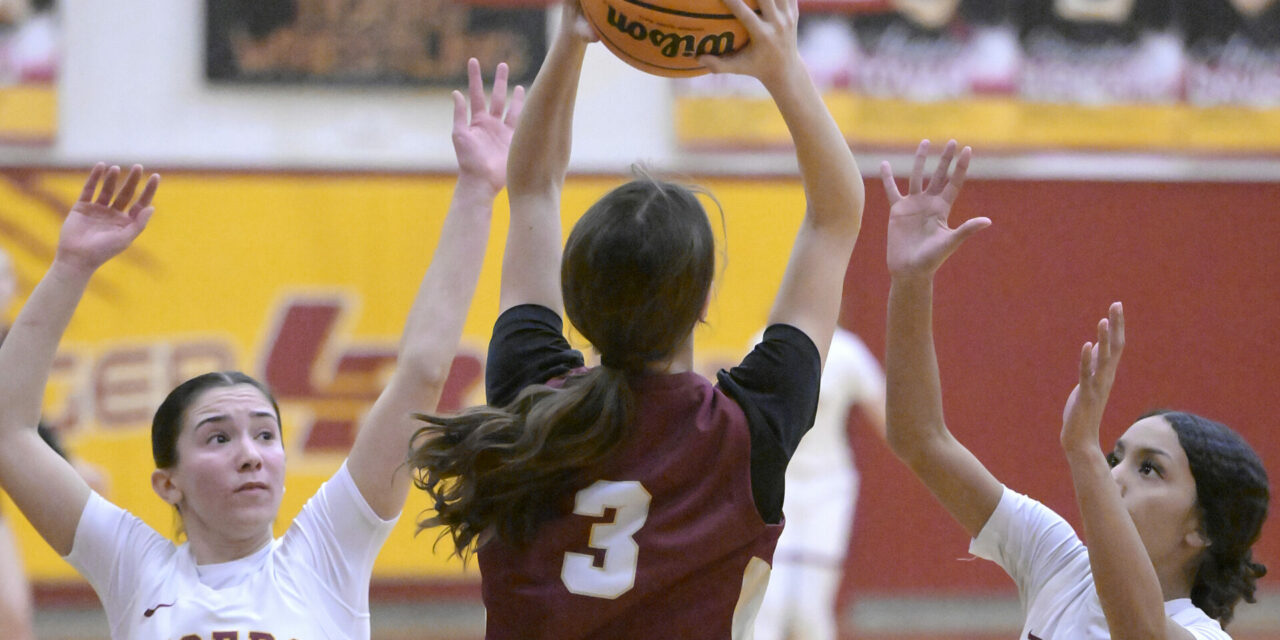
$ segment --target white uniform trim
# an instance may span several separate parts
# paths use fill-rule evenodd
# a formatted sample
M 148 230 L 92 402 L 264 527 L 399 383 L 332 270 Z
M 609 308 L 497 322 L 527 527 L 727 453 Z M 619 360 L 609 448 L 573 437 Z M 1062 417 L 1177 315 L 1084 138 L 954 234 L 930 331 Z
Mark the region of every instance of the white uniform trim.
M 970 553 L 999 564 L 1015 580 L 1026 619 L 1019 639 L 1034 638 L 1045 640 L 1109 640 L 1110 635 L 1092 577 L 1086 548 L 1067 521 L 1046 506 L 1006 487 L 997 508 L 970 546 Z M 1187 598 L 1165 602 L 1166 614 L 1176 623 L 1188 630 L 1198 640 L 1231 640 L 1217 621 L 1210 618 Z
M 286 532 L 252 555 L 226 563 L 198 566 L 187 544 L 177 546 L 133 515 L 93 493 L 81 517 L 67 561 L 84 575 L 99 595 L 107 614 L 113 640 L 174 640 L 189 637 L 212 640 L 214 632 L 237 633 L 238 640 L 366 640 L 370 637 L 368 590 L 374 560 L 396 521 L 380 519 L 361 495 L 344 464 L 305 505 Z

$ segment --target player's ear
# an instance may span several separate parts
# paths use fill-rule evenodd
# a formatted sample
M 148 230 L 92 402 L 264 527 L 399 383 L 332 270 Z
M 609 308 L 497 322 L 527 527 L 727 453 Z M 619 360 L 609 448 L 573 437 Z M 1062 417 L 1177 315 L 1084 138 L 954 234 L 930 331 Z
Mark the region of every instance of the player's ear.
M 160 498 L 168 504 L 177 507 L 182 499 L 182 491 L 174 481 L 172 469 L 156 469 L 151 476 L 151 482 L 153 489 Z
M 1211 544 L 1208 538 L 1200 530 L 1194 530 L 1187 533 L 1183 541 L 1190 547 L 1198 549 L 1202 549 L 1207 548 Z
M 1184 544 L 1193 549 L 1202 551 L 1206 548 L 1210 546 L 1211 542 L 1205 532 L 1200 515 L 1197 510 L 1193 510 L 1188 515 L 1183 525 L 1184 531 L 1184 536 L 1183 540 Z

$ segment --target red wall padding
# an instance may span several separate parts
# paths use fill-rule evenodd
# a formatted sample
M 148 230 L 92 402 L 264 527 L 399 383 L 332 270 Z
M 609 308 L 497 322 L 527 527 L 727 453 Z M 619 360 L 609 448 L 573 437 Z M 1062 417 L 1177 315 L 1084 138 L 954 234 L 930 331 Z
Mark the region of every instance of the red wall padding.
M 1057 509 L 1080 530 L 1071 483 L 1058 441 L 1063 404 L 1074 383 L 1079 350 L 1114 299 L 1125 303 L 1127 344 L 1102 430 L 1105 448 L 1145 409 L 1160 407 L 1178 408 L 1221 420 L 1241 433 L 1262 456 L 1273 482 L 1272 518 L 1254 555 L 1273 570 L 1261 585 L 1280 585 L 1280 518 L 1275 513 L 1275 478 L 1280 477 L 1280 184 L 1166 183 L 970 180 L 954 212 L 953 222 L 981 214 L 993 218 L 993 226 L 974 237 L 942 267 L 935 284 L 935 330 L 949 428 L 1006 484 Z M 852 434 L 863 481 L 845 584 L 846 593 L 894 591 L 1012 591 L 1012 583 L 994 563 L 967 561 L 967 535 L 870 431 L 855 427 Z M 883 359 L 888 278 L 884 257 L 887 204 L 878 180 L 868 179 L 866 218 L 846 282 L 845 320 Z

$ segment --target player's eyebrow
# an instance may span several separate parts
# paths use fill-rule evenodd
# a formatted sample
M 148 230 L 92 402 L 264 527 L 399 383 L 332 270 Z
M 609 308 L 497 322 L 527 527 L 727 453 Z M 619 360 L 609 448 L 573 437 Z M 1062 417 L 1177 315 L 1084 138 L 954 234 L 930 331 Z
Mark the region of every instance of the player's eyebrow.
M 198 430 L 204 426 L 217 423 L 222 422 L 228 419 L 228 415 L 224 413 L 220 413 L 216 414 L 213 414 L 199 420 L 194 427 L 194 430 Z
M 225 413 L 215 413 L 200 419 L 192 429 L 197 430 L 206 425 L 225 421 L 229 419 L 229 414 Z M 267 417 L 275 421 L 276 417 L 275 412 L 263 409 L 250 411 L 250 417 L 255 418 Z
M 1173 458 L 1170 454 L 1164 450 L 1157 447 L 1146 446 L 1142 446 L 1137 448 L 1137 453 L 1142 454 L 1144 453 L 1149 455 L 1158 456 L 1162 456 L 1166 458 Z M 1116 453 L 1123 454 L 1125 453 L 1126 447 L 1122 439 L 1116 441 L 1114 450 Z

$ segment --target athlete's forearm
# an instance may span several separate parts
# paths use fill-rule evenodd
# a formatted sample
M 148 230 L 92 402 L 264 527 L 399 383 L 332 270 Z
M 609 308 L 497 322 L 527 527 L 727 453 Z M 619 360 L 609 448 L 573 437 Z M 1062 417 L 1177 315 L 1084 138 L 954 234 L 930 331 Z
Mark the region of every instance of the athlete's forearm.
M 66 264 L 55 258 L 53 266 L 34 290 L 0 349 L 0 488 L 6 491 L 31 524 L 60 555 L 71 552 L 76 527 L 91 490 L 70 464 L 45 443 L 37 432 L 43 396 L 58 344 L 87 286 L 92 271 Z
M 531 194 L 541 194 L 551 190 L 558 192 L 567 170 L 572 143 L 572 125 L 578 85 L 587 43 L 575 36 L 568 27 L 562 27 L 527 95 L 521 118 L 512 139 L 508 161 L 508 190 L 513 198 Z
M 833 229 L 848 236 L 851 245 L 860 228 L 865 197 L 863 181 L 850 148 L 803 65 L 798 63 L 793 70 L 770 82 L 769 89 L 793 138 L 801 177 L 808 201 L 808 215 L 815 226 Z
M 39 420 L 44 391 L 59 343 L 82 296 L 93 272 L 69 265 L 56 259 L 50 269 L 31 294 L 0 348 L 0 434 L 20 428 L 35 431 Z
M 1067 456 L 1088 547 L 1089 562 L 1098 596 L 1113 639 L 1163 638 L 1167 622 L 1159 579 L 1133 522 L 1122 502 L 1105 457 L 1097 446 L 1068 449 Z
M 507 174 L 510 205 L 510 222 L 503 259 L 500 304 L 502 310 L 524 303 L 540 304 L 559 312 L 562 307 L 559 277 L 562 238 L 560 218 L 560 199 L 569 158 L 574 104 L 586 43 L 574 35 L 567 26 L 562 28 L 529 92 L 510 146 Z
M 944 423 L 940 379 L 932 328 L 932 306 L 933 284 L 932 275 L 914 278 L 895 278 L 891 283 L 888 310 L 886 352 L 886 437 L 893 451 L 907 462 L 917 456 L 930 439 L 942 438 L 947 431 Z
M 392 518 L 403 508 L 411 480 L 411 468 L 403 463 L 408 444 L 421 423 L 409 417 L 413 413 L 431 413 L 435 411 L 447 380 L 477 284 L 487 244 L 494 193 L 488 181 L 471 179 L 460 177 L 432 259 L 410 311 L 401 341 L 395 372 L 366 417 L 348 459 L 348 470 L 365 499 L 380 517 Z
M 799 58 L 795 57 L 781 67 L 782 73 L 761 77 L 773 97 L 793 137 L 806 199 L 806 209 L 782 283 L 769 317 L 769 322 L 786 322 L 804 331 L 814 342 L 825 362 L 826 352 L 839 315 L 841 290 L 851 254 L 860 229 L 863 204 L 863 184 L 850 150 Z
M 450 369 L 476 289 L 488 242 L 491 218 L 496 195 L 484 180 L 471 180 L 461 176 L 455 189 L 436 249 L 410 310 L 400 343 L 398 368 L 407 367 L 426 382 L 442 387 Z M 434 401 L 423 407 L 421 411 L 433 411 L 436 405 Z
M 894 453 L 905 462 L 970 536 L 977 536 L 1000 502 L 1003 487 L 978 459 L 949 432 L 944 422 L 939 372 L 932 331 L 932 276 L 894 277 L 890 288 L 886 358 L 887 400 L 887 439 Z

